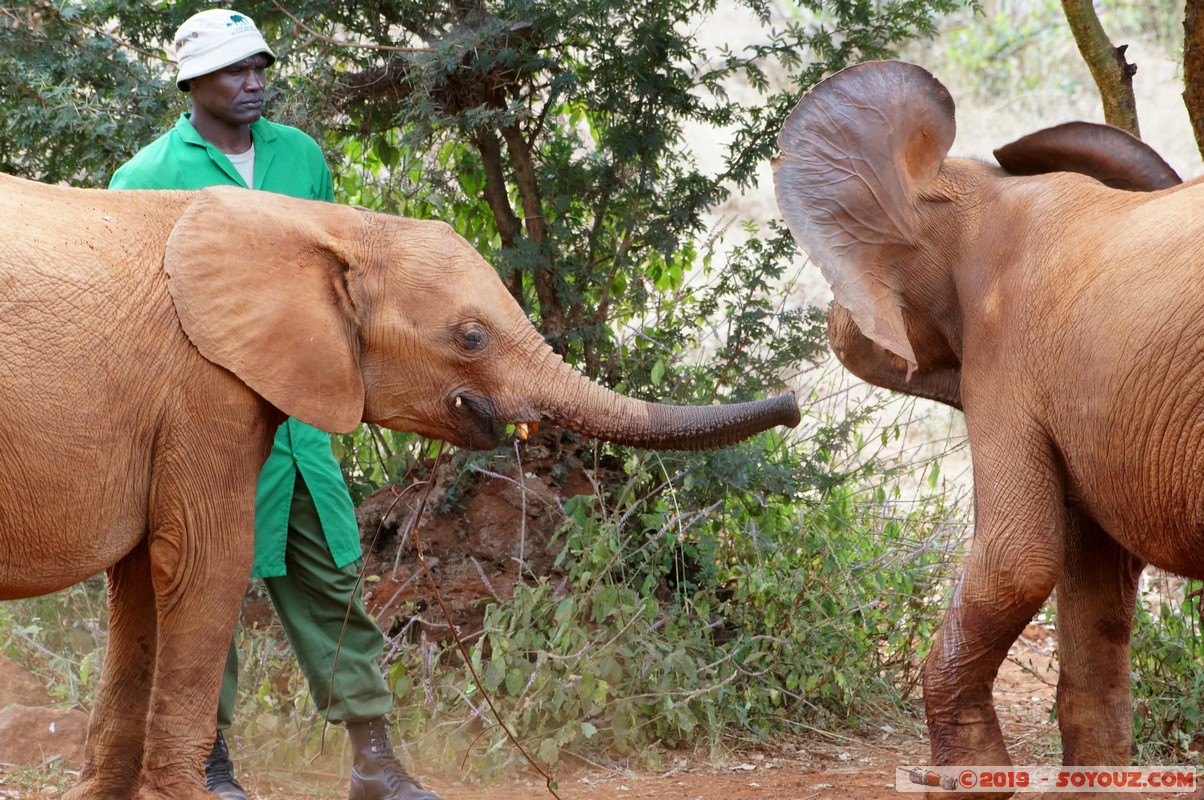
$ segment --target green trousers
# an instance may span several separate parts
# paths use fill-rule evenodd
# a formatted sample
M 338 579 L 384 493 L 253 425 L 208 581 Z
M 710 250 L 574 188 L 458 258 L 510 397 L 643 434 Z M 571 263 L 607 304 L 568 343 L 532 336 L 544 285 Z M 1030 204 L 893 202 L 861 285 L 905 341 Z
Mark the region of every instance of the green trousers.
M 302 478 L 298 472 L 290 513 L 285 576 L 263 579 L 269 598 L 285 630 L 318 711 L 331 722 L 363 721 L 386 715 L 392 708 L 392 695 L 382 676 L 379 664 L 385 638 L 365 609 L 361 589 L 357 582 L 358 563 L 336 568 L 325 539 L 314 503 Z M 231 727 L 237 695 L 238 655 L 233 641 L 229 651 L 218 708 L 217 728 L 222 731 Z

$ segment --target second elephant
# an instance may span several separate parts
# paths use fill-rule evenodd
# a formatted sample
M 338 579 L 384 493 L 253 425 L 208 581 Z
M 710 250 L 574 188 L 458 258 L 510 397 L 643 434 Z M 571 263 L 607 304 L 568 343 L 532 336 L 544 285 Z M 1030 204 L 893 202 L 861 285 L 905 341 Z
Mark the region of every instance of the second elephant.
M 1059 645 L 1058 717 L 1066 765 L 1124 765 L 1130 753 L 1129 642 L 1139 574 L 1147 563 L 1191 577 L 1204 577 L 1204 296 L 1198 290 L 1204 241 L 1201 183 L 1183 184 L 1157 154 L 1126 133 L 1079 122 L 1034 134 L 996 151 L 999 166 L 947 156 L 955 132 L 953 100 L 937 79 L 919 66 L 891 61 L 859 64 L 824 80 L 802 99 L 783 126 L 775 172 L 779 206 L 794 236 L 827 278 L 836 297 L 829 332 L 835 352 L 850 369 L 874 383 L 964 408 L 974 467 L 975 535 L 970 555 L 924 667 L 924 694 L 934 765 L 1002 765 L 1010 763 L 992 701 L 992 682 L 1007 649 L 1056 587 Z

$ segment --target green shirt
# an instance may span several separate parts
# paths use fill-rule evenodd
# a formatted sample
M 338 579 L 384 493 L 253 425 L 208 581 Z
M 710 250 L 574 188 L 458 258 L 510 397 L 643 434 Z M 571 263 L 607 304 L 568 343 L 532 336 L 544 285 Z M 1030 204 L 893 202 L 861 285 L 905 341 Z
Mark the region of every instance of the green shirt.
M 270 454 L 259 476 L 256 498 L 254 577 L 284 576 L 288 521 L 296 473 L 299 471 L 314 500 L 333 559 L 339 568 L 358 559 L 362 554 L 352 502 L 339 467 L 332 453 L 329 434 L 289 417 L 278 429 Z M 197 133 L 185 112 L 172 129 L 139 151 L 112 176 L 109 189 L 199 189 L 218 184 L 246 185 L 227 157 Z M 250 125 L 255 152 L 254 188 L 300 198 L 333 201 L 332 179 L 321 149 L 313 139 L 300 130 L 261 119 Z

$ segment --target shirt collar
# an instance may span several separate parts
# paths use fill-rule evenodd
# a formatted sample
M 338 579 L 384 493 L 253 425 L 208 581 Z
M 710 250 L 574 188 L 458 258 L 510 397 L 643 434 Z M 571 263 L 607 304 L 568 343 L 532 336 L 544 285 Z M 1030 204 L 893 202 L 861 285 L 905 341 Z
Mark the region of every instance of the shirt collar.
M 209 147 L 209 144 L 192 125 L 190 121 L 191 112 L 183 112 L 176 124 L 176 129 L 183 140 L 187 143 L 203 147 Z M 266 120 L 262 117 L 250 124 L 253 140 L 259 143 L 271 142 L 276 138 L 276 134 Z

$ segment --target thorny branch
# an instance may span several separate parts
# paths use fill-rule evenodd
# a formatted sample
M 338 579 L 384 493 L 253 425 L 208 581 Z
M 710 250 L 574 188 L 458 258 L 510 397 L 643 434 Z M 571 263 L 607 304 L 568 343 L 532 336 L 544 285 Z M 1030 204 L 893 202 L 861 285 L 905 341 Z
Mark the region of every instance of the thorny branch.
M 547 791 L 558 800 L 562 800 L 555 790 L 555 781 L 530 755 L 505 722 L 493 702 L 472 662 L 471 656 L 461 638 L 455 625 L 451 624 L 450 629 L 458 649 L 476 684 L 496 721 L 511 742 L 527 761 L 545 780 Z M 426 492 L 422 495 L 410 532 L 413 537 L 419 561 L 425 572 L 428 583 L 447 620 L 451 623 L 452 616 L 442 596 L 426 561 L 423 547 L 416 523 L 421 517 L 433 485 L 432 481 L 427 484 Z M 436 473 L 442 465 L 445 445 L 441 442 L 431 474 Z
M 337 47 L 345 48 L 410 53 L 425 53 L 435 52 L 435 48 L 429 47 L 397 46 L 367 43 L 358 43 L 335 39 L 320 33 L 294 15 L 277 0 L 273 0 L 273 5 L 303 31 L 310 35 L 313 40 L 327 43 Z

